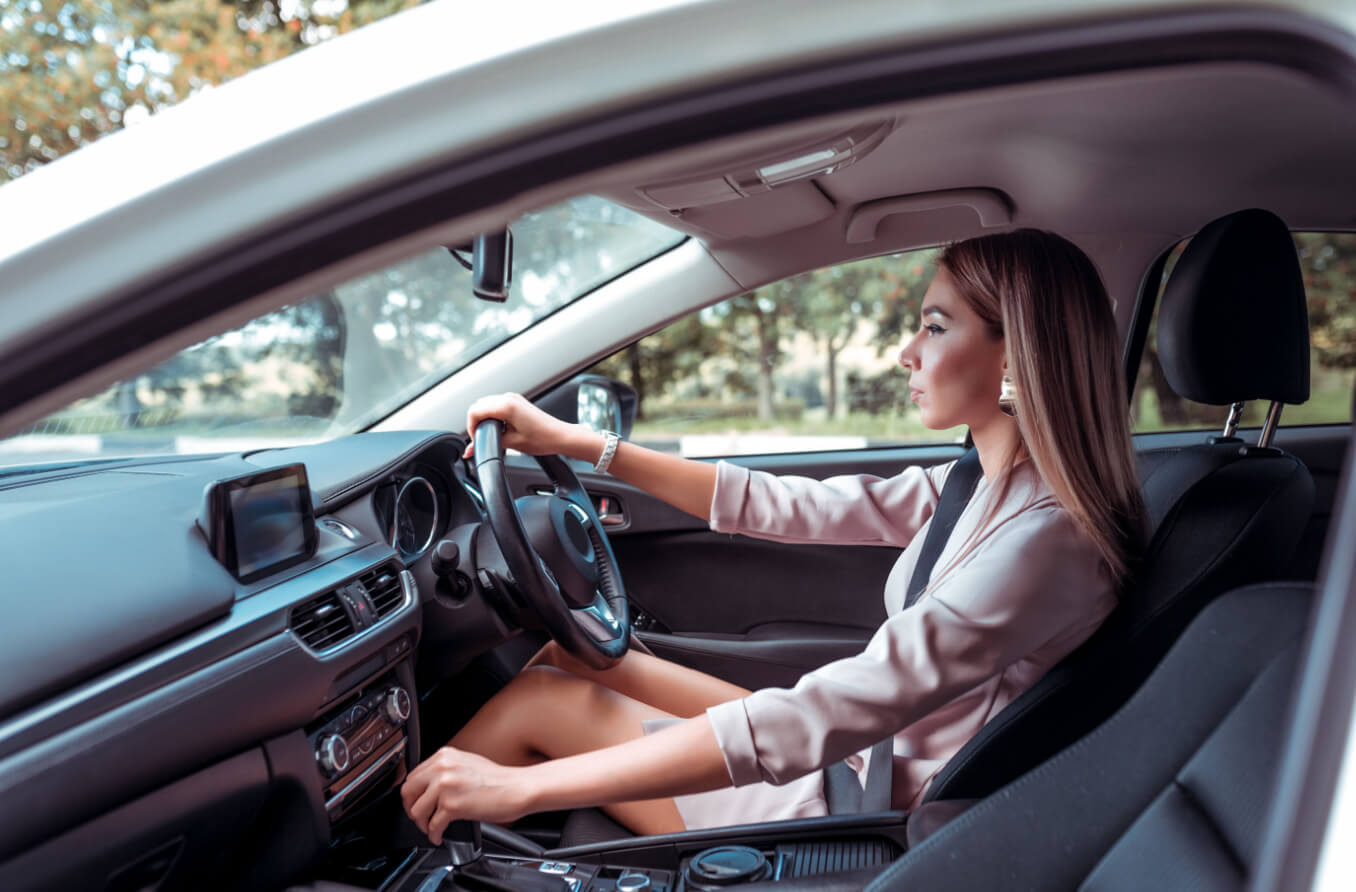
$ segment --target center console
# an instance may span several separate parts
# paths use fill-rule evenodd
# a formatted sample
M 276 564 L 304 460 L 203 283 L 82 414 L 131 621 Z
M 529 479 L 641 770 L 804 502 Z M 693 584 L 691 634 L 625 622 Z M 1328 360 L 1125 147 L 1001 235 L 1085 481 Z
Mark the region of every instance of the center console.
M 417 723 L 413 718 L 415 706 L 413 675 L 409 665 L 409 639 L 402 638 L 393 644 L 356 677 L 343 683 L 352 686 L 335 698 L 306 729 L 321 783 L 325 812 L 332 826 L 337 824 L 400 785 L 418 755 Z
M 860 877 L 862 887 L 903 852 L 905 845 L 903 812 L 885 812 L 872 815 L 850 815 L 652 836 L 551 851 L 533 856 L 486 853 L 476 862 L 454 866 L 447 849 L 427 850 L 409 872 L 388 887 L 393 892 L 455 892 L 459 890 L 516 889 L 550 892 L 707 892 L 737 888 L 815 888 L 817 878 L 832 874 Z

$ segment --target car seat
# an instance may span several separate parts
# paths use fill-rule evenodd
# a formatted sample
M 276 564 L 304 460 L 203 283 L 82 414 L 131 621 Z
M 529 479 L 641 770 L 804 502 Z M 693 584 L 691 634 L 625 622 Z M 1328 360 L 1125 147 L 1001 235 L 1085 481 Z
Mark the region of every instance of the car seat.
M 1265 210 L 1246 210 L 1210 222 L 1186 247 L 1164 290 L 1158 321 L 1158 347 L 1168 381 L 1177 393 L 1196 402 L 1233 406 L 1225 432 L 1194 446 L 1149 451 L 1140 455 L 1142 489 L 1153 533 L 1134 582 L 1111 617 L 1093 637 L 998 714 L 947 763 L 930 786 L 924 801 L 983 797 L 1059 751 L 1103 721 L 1132 694 L 1192 618 L 1219 593 L 1250 582 L 1277 578 L 1289 564 L 1313 507 L 1314 485 L 1302 461 L 1268 443 L 1282 403 L 1304 403 L 1309 392 L 1309 332 L 1303 284 L 1293 240 L 1282 220 Z M 1243 400 L 1271 400 L 1268 422 L 1258 445 L 1248 445 L 1233 435 Z

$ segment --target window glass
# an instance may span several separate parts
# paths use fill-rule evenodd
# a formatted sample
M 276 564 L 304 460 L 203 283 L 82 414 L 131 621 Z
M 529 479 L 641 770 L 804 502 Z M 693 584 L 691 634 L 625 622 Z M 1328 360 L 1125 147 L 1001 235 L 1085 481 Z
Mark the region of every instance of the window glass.
M 1352 420 L 1353 371 L 1356 367 L 1356 233 L 1296 233 L 1294 237 L 1305 284 L 1311 336 L 1311 395 L 1306 404 L 1284 407 L 1280 423 L 1289 425 L 1346 423 Z M 1132 406 L 1133 430 L 1143 432 L 1223 428 L 1229 408 L 1196 403 L 1177 396 L 1168 385 L 1158 358 L 1156 340 L 1158 301 L 1137 376 Z M 1242 426 L 1261 426 L 1269 404 L 1256 401 L 1246 404 Z M 1159 297 L 1176 261 L 1190 240 L 1178 244 L 1170 254 L 1159 287 Z
M 895 361 L 903 338 L 917 328 L 921 299 L 932 277 L 936 248 L 859 261 L 795 276 L 696 312 L 608 357 L 589 371 L 622 380 L 636 390 L 640 399 L 632 440 L 651 447 L 691 457 L 855 449 L 910 443 L 949 443 L 964 440 L 965 428 L 934 432 L 924 427 L 908 394 L 907 376 Z
M 59 411 L 0 442 L 0 466 L 138 455 L 239 451 L 327 439 L 361 430 L 480 356 L 566 304 L 680 242 L 685 236 L 606 200 L 585 196 L 524 215 L 511 226 L 514 237 L 513 285 L 507 303 L 492 303 L 473 297 L 469 272 L 443 247 L 380 269 L 185 349 L 171 359 Z

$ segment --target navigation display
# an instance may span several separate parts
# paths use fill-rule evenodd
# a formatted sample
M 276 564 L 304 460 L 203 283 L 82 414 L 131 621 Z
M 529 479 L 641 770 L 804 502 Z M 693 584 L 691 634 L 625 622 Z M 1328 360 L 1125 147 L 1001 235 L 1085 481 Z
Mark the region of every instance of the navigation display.
M 317 537 L 308 481 L 304 465 L 296 464 L 214 483 L 208 488 L 203 513 L 210 544 L 219 561 L 241 582 L 251 582 L 310 558 L 315 549 Z

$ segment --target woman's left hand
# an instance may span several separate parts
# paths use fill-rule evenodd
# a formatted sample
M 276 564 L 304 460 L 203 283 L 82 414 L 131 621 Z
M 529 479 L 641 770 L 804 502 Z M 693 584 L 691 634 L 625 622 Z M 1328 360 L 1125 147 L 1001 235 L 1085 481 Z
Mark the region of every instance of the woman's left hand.
M 401 789 L 404 808 L 412 820 L 434 845 L 439 845 L 448 824 L 454 820 L 472 820 L 508 823 L 531 811 L 524 777 L 525 769 L 501 765 L 478 755 L 445 746 L 415 768 L 408 776 Z

